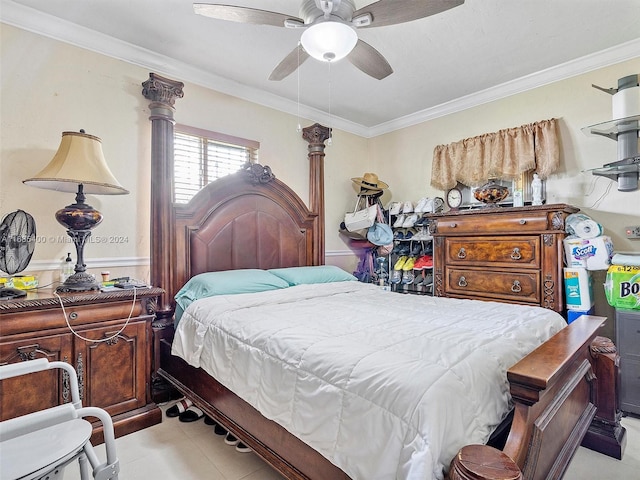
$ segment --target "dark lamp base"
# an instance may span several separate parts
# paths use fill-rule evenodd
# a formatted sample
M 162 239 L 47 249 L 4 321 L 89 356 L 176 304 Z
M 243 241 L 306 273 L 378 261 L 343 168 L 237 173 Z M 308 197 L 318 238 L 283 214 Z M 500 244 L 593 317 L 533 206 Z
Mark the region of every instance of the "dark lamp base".
M 99 290 L 100 286 L 92 275 L 88 274 L 85 272 L 78 272 L 68 277 L 65 282 L 56 288 L 56 292 L 81 292 L 86 291 Z

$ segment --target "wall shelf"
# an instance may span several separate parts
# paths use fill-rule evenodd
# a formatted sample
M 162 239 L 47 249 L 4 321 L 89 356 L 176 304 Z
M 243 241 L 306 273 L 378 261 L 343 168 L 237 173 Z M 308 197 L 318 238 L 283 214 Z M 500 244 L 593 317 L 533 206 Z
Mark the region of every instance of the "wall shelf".
M 640 132 L 640 115 L 635 115 L 627 117 L 608 121 L 585 127 L 581 129 L 586 135 L 593 135 L 604 136 L 617 141 L 618 137 L 621 133 L 626 133 L 632 131 Z

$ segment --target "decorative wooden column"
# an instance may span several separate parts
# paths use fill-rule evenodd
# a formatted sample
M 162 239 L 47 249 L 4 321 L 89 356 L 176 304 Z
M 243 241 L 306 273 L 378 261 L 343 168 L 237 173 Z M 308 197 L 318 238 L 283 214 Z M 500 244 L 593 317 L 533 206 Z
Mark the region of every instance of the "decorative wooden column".
M 317 226 L 315 244 L 317 245 L 317 249 L 314 255 L 314 265 L 323 265 L 325 262 L 325 226 L 324 221 L 325 217 L 324 186 L 324 173 L 325 141 L 331 137 L 331 129 L 317 123 L 309 127 L 304 128 L 302 136 L 309 143 L 308 150 L 308 156 L 310 163 L 309 193 L 310 197 L 310 210 L 316 215 L 316 223 L 319 219 L 323 220 Z
M 609 338 L 599 336 L 595 338 L 590 347 L 590 351 L 593 362 L 593 369 L 596 376 L 596 394 L 595 403 L 597 407 L 596 415 L 589 428 L 582 442 L 582 446 L 620 460 L 623 455 L 626 445 L 626 431 L 620 422 L 622 415 L 620 408 L 619 385 L 620 381 L 619 364 L 619 357 L 616 346 Z
M 522 480 L 522 473 L 514 461 L 507 455 L 503 452 L 487 445 L 467 445 L 461 449 L 451 462 L 450 470 L 448 476 L 449 480 Z
M 142 95 L 150 101 L 150 119 L 152 123 L 151 168 L 151 241 L 159 247 L 152 249 L 151 264 L 151 284 L 160 287 L 172 285 L 171 273 L 171 266 L 175 264 L 175 253 L 172 246 L 174 232 L 161 228 L 161 222 L 172 221 L 173 184 L 174 130 L 174 107 L 175 99 L 183 97 L 183 83 L 165 78 L 150 72 L 148 80 L 143 83 Z M 171 300 L 166 293 L 161 295 L 156 313 L 157 321 L 161 323 L 170 322 L 173 312 Z

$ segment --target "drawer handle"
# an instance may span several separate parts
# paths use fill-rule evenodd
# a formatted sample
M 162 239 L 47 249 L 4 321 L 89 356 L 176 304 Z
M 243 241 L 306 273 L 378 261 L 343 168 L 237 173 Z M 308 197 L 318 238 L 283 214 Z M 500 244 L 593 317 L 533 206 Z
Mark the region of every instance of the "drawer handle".
M 464 276 L 462 276 L 459 278 L 458 285 L 460 287 L 464 287 L 468 286 L 466 279 Z
M 37 358 L 38 351 L 40 350 L 40 346 L 41 345 L 37 344 L 30 345 L 20 346 L 16 348 L 16 352 L 19 357 L 21 361 L 33 360 Z
M 450 226 L 452 228 L 456 228 L 457 226 L 457 224 L 455 223 L 451 223 Z
M 457 256 L 460 259 L 465 259 L 467 254 L 466 253 L 464 246 L 462 249 L 461 247 L 458 253 Z
M 514 293 L 519 293 L 523 290 L 522 289 L 520 282 L 517 280 L 515 280 L 512 285 L 511 290 Z
M 517 247 L 515 247 L 510 257 L 513 260 L 520 260 L 522 257 L 522 255 L 519 248 Z
M 527 223 L 525 219 L 522 219 L 518 222 L 522 225 L 525 225 Z
M 69 318 L 72 320 L 76 320 L 78 317 L 78 313 L 76 312 L 72 312 L 69 314 Z

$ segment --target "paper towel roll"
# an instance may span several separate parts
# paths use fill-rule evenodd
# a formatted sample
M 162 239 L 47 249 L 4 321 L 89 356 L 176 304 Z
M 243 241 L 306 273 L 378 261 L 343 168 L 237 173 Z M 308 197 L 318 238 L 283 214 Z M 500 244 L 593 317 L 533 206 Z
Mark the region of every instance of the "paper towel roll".
M 586 268 L 591 271 L 598 270 L 607 270 L 611 264 L 613 253 L 613 244 L 610 237 L 606 236 L 601 236 L 587 240 L 593 246 L 592 253 L 587 259 Z
M 602 226 L 585 214 L 577 213 L 567 216 L 565 223 L 565 229 L 568 234 L 577 236 L 581 238 L 594 238 L 602 235 L 603 231 Z
M 564 268 L 564 277 L 566 304 L 568 310 L 589 310 L 594 305 L 593 296 L 591 275 L 585 268 Z
M 571 235 L 564 239 L 565 258 L 567 267 L 574 268 L 581 267 L 590 270 L 607 270 L 611 264 L 611 260 L 613 255 L 613 245 L 610 236 L 603 236 L 587 239 Z
M 604 286 L 605 295 L 609 304 L 614 307 L 624 309 L 631 309 L 640 310 L 640 267 L 630 266 L 613 265 L 608 269 Z
M 567 267 L 574 268 L 586 268 L 586 264 L 589 251 L 587 250 L 588 244 L 588 240 L 580 238 L 571 234 L 570 236 L 566 237 L 563 242 L 565 251 L 565 263 Z
M 615 94 L 613 96 L 612 101 L 613 119 L 619 119 L 637 115 L 640 115 L 640 86 L 634 86 L 636 87 L 627 88 L 620 90 Z

